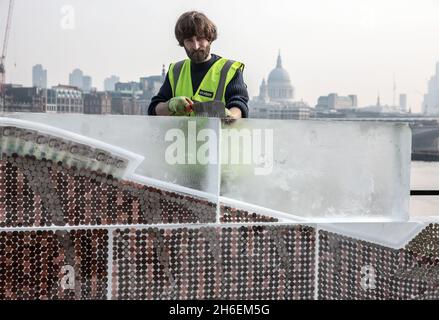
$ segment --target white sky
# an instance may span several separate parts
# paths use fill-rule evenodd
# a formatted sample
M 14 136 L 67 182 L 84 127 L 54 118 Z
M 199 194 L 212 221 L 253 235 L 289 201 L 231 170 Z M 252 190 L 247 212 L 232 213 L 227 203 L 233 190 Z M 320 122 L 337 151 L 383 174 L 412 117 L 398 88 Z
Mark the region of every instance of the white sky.
M 160 74 L 162 65 L 185 58 L 184 50 L 177 45 L 173 31 L 178 16 L 185 11 L 195 9 L 205 12 L 218 26 L 219 38 L 213 45 L 213 52 L 225 57 L 244 62 L 246 66 L 244 76 L 251 96 L 257 95 L 260 82 L 275 65 L 278 49 L 281 49 L 284 64 L 296 89 L 296 100 L 302 99 L 314 107 L 318 97 L 336 91 L 339 95 L 357 94 L 360 106 L 375 104 L 378 91 L 384 104 L 392 104 L 394 72 L 396 76 L 397 93 L 407 93 L 409 105 L 415 111 L 419 111 L 429 78 L 433 75 L 439 56 L 439 0 L 274 0 L 268 1 L 254 0 L 236 1 L 166 0 L 157 1 L 141 0 L 16 0 L 7 60 L 7 81 L 31 86 L 31 67 L 39 62 L 47 69 L 49 85 L 68 82 L 68 74 L 77 66 L 93 78 L 93 85 L 102 90 L 104 78 L 113 74 L 119 75 L 122 81 L 137 81 L 140 76 Z M 61 23 L 66 21 L 66 14 L 61 11 L 64 5 L 73 6 L 75 22 L 73 30 L 61 28 Z M 0 34 L 3 35 L 8 0 L 0 0 Z

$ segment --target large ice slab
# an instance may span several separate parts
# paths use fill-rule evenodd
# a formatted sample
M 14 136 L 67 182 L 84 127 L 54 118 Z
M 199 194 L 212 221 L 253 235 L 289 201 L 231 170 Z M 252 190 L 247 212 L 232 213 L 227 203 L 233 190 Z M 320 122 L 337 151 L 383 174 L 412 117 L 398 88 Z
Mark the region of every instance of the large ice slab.
M 216 196 L 218 192 L 218 161 L 211 161 L 207 163 L 197 162 L 196 153 L 202 142 L 196 140 L 200 133 L 209 132 L 215 139 L 213 146 L 217 145 L 216 138 L 219 134 L 219 124 L 217 119 L 176 117 L 154 117 L 136 116 L 100 115 L 32 113 L 14 113 L 7 116 L 48 125 L 66 130 L 122 148 L 143 156 L 144 160 L 135 171 L 141 183 L 143 177 L 151 178 L 164 187 L 167 183 L 201 191 Z M 185 156 L 184 163 L 171 163 L 166 158 L 167 154 L 172 153 L 171 148 L 180 135 L 185 141 Z M 217 157 L 217 150 L 212 150 L 213 156 Z M 187 145 L 193 143 L 193 148 Z
M 289 214 L 293 217 L 321 221 L 402 221 L 408 219 L 409 201 L 411 138 L 411 131 L 407 124 L 366 122 L 307 121 L 242 119 L 231 124 L 222 124 L 222 149 L 221 196 Z M 239 152 L 239 161 L 232 157 Z
M 414 236 L 427 226 L 427 223 L 417 222 L 401 222 L 389 223 L 346 223 L 324 224 L 319 224 L 317 228 L 336 233 L 383 246 L 395 249 L 400 249 L 407 245 Z
M 366 221 L 375 222 L 407 220 L 409 211 L 411 132 L 407 124 L 392 123 L 336 121 L 304 121 L 243 119 L 229 123 L 220 123 L 218 119 L 173 117 L 164 117 L 40 114 L 28 114 L 22 113 L 11 116 L 54 126 L 111 144 L 146 157 L 134 173 L 140 177 L 146 177 L 159 183 L 185 187 L 189 190 L 200 191 L 214 198 L 219 194 L 224 202 L 230 200 L 255 206 L 298 221 L 325 222 L 345 222 Z M 179 137 L 184 141 L 183 163 L 171 163 L 167 157 L 178 153 L 174 148 Z M 219 159 L 223 162 L 219 173 Z M 198 155 L 209 155 L 200 159 Z

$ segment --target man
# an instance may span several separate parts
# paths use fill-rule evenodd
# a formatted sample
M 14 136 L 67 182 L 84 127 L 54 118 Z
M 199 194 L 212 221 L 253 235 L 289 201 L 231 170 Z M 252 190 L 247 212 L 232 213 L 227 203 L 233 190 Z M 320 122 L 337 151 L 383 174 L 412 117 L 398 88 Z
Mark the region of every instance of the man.
M 190 105 L 195 102 L 206 102 L 216 100 L 224 102 L 226 116 L 235 119 L 248 117 L 248 96 L 247 87 L 244 82 L 243 75 L 244 64 L 223 58 L 210 52 L 211 43 L 217 39 L 217 28 L 202 12 L 190 11 L 181 15 L 175 26 L 175 35 L 180 46 L 184 48 L 189 59 L 184 60 L 170 65 L 165 81 L 160 89 L 158 94 L 152 98 L 148 111 L 148 115 L 162 115 L 191 116 Z

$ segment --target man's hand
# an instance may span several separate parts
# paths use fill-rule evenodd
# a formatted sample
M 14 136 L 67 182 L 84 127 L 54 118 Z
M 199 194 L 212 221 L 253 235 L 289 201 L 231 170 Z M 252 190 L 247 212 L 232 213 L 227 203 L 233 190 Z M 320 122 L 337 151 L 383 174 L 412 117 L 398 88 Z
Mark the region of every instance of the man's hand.
M 184 116 L 189 116 L 191 111 L 190 106 L 190 105 L 194 103 L 188 98 L 183 96 L 179 96 L 173 98 L 168 101 L 168 109 L 171 114 L 171 115 Z
M 242 118 L 242 113 L 240 109 L 236 107 L 231 107 L 230 109 L 226 108 L 225 109 L 225 113 L 226 117 L 227 118 L 223 119 L 225 124 L 231 124 L 237 119 Z
M 233 113 L 227 108 L 225 108 L 225 112 L 226 118 L 233 118 Z

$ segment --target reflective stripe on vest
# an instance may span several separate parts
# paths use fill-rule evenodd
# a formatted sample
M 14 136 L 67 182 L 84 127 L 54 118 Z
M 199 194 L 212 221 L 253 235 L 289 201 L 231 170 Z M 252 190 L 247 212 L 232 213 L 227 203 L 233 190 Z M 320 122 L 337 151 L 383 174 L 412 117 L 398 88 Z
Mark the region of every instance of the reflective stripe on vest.
M 216 100 L 225 103 L 225 89 L 236 73 L 238 69 L 243 70 L 244 64 L 223 58 L 220 58 L 211 66 L 201 82 L 199 87 L 194 94 L 191 75 L 191 61 L 188 59 L 171 64 L 169 68 L 169 78 L 172 90 L 173 96 L 185 96 L 190 98 L 194 101 L 204 102 Z

